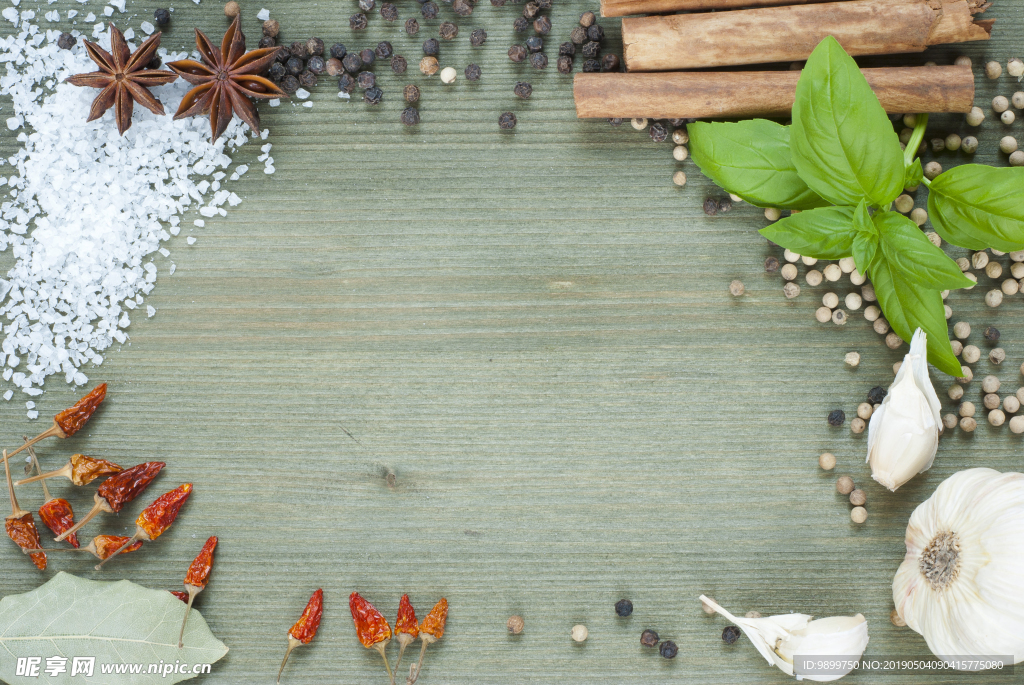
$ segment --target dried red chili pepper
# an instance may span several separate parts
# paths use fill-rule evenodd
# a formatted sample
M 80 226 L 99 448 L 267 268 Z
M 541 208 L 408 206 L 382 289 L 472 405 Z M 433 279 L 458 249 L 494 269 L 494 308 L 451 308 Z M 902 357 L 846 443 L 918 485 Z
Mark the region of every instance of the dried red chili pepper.
M 132 501 L 147 488 L 166 464 L 162 462 L 147 462 L 120 472 L 106 479 L 100 486 L 94 498 L 94 505 L 81 521 L 64 533 L 54 539 L 60 541 L 83 526 L 100 512 L 115 513 L 119 512 L 125 504 Z
M 323 605 L 323 589 L 318 589 L 312 595 L 299 619 L 290 630 L 288 634 L 289 645 L 280 667 L 276 683 L 280 683 L 282 673 L 291 653 L 296 647 L 310 643 L 316 635 L 322 617 Z
M 71 455 L 69 462 L 60 469 L 36 475 L 14 482 L 18 486 L 55 477 L 66 477 L 76 486 L 82 486 L 90 483 L 100 476 L 116 474 L 125 470 L 120 466 L 108 460 L 92 458 L 81 454 Z
M 211 536 L 207 541 L 188 569 L 184 582 L 187 593 L 187 605 L 179 636 L 179 648 L 183 648 L 183 635 L 188 616 L 194 599 L 206 587 L 213 563 L 213 554 L 219 539 L 215 536 Z
M 100 535 L 94 537 L 90 543 L 83 550 L 91 552 L 95 556 L 102 561 L 106 560 L 117 554 L 126 554 L 137 550 L 142 547 L 143 541 L 137 541 L 127 544 L 132 539 L 126 536 L 106 535 Z
M 448 604 L 446 598 L 441 598 L 422 622 L 419 635 L 422 645 L 418 663 L 410 670 L 409 685 L 413 685 L 419 676 L 427 646 L 442 638 L 445 628 L 448 609 Z
M 412 643 L 419 634 L 419 628 L 415 613 L 407 594 L 403 594 L 400 601 L 395 628 L 395 637 L 399 644 L 399 654 L 394 669 L 397 673 L 399 668 L 404 652 L 408 645 Z
M 156 539 L 164 533 L 173 523 L 192 490 L 192 483 L 186 483 L 162 495 L 140 513 L 136 520 L 136 532 L 124 545 L 125 547 L 139 540 L 151 541 Z M 94 567 L 100 571 L 109 558 Z
M 189 597 L 187 592 L 181 591 L 169 591 L 170 593 L 183 602 L 188 602 Z
M 365 648 L 377 650 L 383 658 L 386 670 L 392 685 L 396 683 L 385 652 L 385 647 L 389 642 L 392 635 L 391 629 L 385 618 L 375 607 L 356 592 L 352 592 L 350 596 L 350 608 L 358 638 Z
M 53 426 L 12 452 L 7 457 L 11 457 L 30 446 L 48 437 L 57 437 L 63 439 L 75 434 L 87 423 L 99 405 L 105 399 L 107 384 L 103 383 L 95 388 L 77 402 L 71 407 L 55 415 Z
M 39 510 L 40 518 L 49 529 L 58 535 L 74 526 L 74 514 L 70 503 L 65 499 L 52 497 L 44 479 L 41 483 L 44 496 L 44 503 Z M 33 466 L 37 472 L 41 473 L 41 469 L 33 447 L 29 447 L 28 451 Z M 79 546 L 79 542 L 76 534 L 71 534 L 66 539 L 76 550 Z M 27 441 L 27 437 L 22 438 Z
M 5 529 L 9 537 L 23 550 L 38 550 L 41 546 L 40 538 L 31 513 L 21 509 L 18 505 L 10 473 L 9 465 L 7 461 L 8 455 L 5 449 L 3 454 L 6 476 L 12 508 L 12 515 L 7 517 L 5 521 Z M 28 554 L 39 570 L 45 570 L 47 563 L 46 553 L 34 551 Z

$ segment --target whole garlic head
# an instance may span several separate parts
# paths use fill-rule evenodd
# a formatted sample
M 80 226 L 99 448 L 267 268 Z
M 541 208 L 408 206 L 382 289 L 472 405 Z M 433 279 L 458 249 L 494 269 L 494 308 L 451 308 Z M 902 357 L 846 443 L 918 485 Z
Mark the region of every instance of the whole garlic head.
M 827 682 L 837 680 L 851 671 L 836 673 L 802 673 L 799 667 L 802 658 L 819 656 L 830 660 L 847 659 L 854 661 L 860 658 L 868 643 L 867 623 L 863 615 L 831 617 L 812 621 L 812 616 L 801 614 L 785 614 L 759 618 L 741 618 L 733 615 L 712 600 L 703 595 L 699 598 L 706 605 L 738 626 L 770 664 L 776 666 L 788 675 L 817 682 Z
M 1002 473 L 983 467 L 958 472 L 940 484 L 933 495 L 914 510 L 905 535 L 907 553 L 893 580 L 893 598 L 897 612 L 907 625 L 923 636 L 932 652 L 939 657 L 1012 655 L 1015 664 L 1024 661 L 1024 473 Z
M 929 378 L 927 362 L 927 335 L 920 327 L 913 336 L 909 352 L 905 357 L 898 373 L 881 405 L 872 413 L 869 425 L 867 462 L 871 465 L 872 478 L 892 492 L 916 475 L 930 468 L 934 460 L 942 427 L 940 415 L 941 405 Z

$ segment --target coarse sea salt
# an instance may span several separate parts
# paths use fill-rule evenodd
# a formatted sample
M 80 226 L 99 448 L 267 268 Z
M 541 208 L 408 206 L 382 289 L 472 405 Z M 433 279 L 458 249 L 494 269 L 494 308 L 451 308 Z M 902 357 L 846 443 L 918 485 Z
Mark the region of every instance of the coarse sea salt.
M 196 207 L 211 207 L 218 216 L 227 214 L 222 205 L 235 206 L 241 198 L 217 185 L 212 198 L 203 197 L 213 186 L 203 177 L 230 167 L 229 152 L 250 141 L 250 130 L 236 117 L 216 144 L 209 141 L 209 122 L 204 116 L 173 121 L 173 114 L 189 86 L 184 80 L 152 89 L 167 111 L 162 117 L 136 106 L 132 126 L 123 137 L 118 135 L 111 110 L 92 123 L 84 120 L 97 91 L 64 83 L 66 77 L 96 69 L 80 41 L 71 51 L 56 47 L 60 31 L 38 29 L 25 15 L 3 11 L 19 33 L 0 38 L 0 61 L 7 69 L 0 77 L 0 91 L 12 100 L 14 115 L 6 120 L 21 147 L 5 161 L 14 167 L 2 189 L 8 194 L 0 206 L 0 251 L 11 247 L 16 264 L 0 282 L 0 366 L 3 378 L 31 397 L 39 394 L 46 377 L 60 372 L 68 384 L 82 385 L 88 382 L 83 366 L 103 363 L 102 353 L 114 344 L 127 342 L 128 310 L 140 305 L 155 286 L 157 272 L 152 253 L 170 254 L 160 243 L 179 233 L 182 213 Z M 158 50 L 164 63 L 190 55 Z M 109 51 L 109 33 L 100 34 L 99 43 Z M 1 395 L 8 401 L 14 394 L 9 388 Z M 245 172 L 240 165 L 231 179 Z M 147 306 L 148 317 L 156 310 Z

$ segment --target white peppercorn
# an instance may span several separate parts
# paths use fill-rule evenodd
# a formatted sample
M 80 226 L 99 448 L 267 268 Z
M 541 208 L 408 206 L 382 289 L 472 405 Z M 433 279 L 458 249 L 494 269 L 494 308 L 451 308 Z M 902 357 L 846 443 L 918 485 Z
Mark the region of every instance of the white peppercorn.
M 884 335 L 888 333 L 890 329 L 890 327 L 886 319 L 880 317 L 873 322 L 873 329 L 876 333 L 880 335 Z
M 872 322 L 876 321 L 880 317 L 881 311 L 879 307 L 875 305 L 870 305 L 865 308 L 864 313 L 864 317 L 867 321 Z
M 850 515 L 853 522 L 857 524 L 862 524 L 866 522 L 868 515 L 867 510 L 861 506 L 857 506 L 852 509 Z
M 836 465 L 836 459 L 834 455 L 828 452 L 820 454 L 818 461 L 820 468 L 827 471 L 832 470 Z
M 741 280 L 732 280 L 729 286 L 729 291 L 732 296 L 737 297 L 742 296 L 745 291 L 745 287 Z
M 983 404 L 986 409 L 990 410 L 998 408 L 1001 404 L 1001 399 L 998 394 L 994 393 L 988 393 L 983 398 Z
M 857 416 L 865 420 L 870 419 L 873 411 L 873 405 L 867 402 L 863 402 L 858 405 L 857 410 Z
M 972 273 L 968 272 L 964 274 L 966 278 L 972 281 L 976 284 L 977 282 L 977 276 Z M 971 285 L 961 289 L 968 290 L 972 290 L 976 285 Z
M 1015 395 L 1009 395 L 1003 399 L 1002 406 L 1005 413 L 1016 413 L 1020 408 L 1020 403 L 1018 399 Z
M 830 308 L 826 306 L 818 307 L 815 312 L 815 316 L 816 320 L 820 323 L 826 323 L 831 320 L 832 312 Z
M 512 615 L 507 621 L 506 627 L 510 634 L 518 635 L 522 633 L 525 625 L 523 618 L 518 615 Z
M 1015 115 L 1012 111 L 1008 110 L 1003 112 L 1000 116 L 1000 120 L 1004 125 L 1009 126 L 1013 124 L 1015 120 Z
M 971 254 L 971 265 L 976 269 L 983 269 L 989 264 L 989 257 L 986 251 L 981 251 Z
M 861 289 L 861 293 L 863 300 L 867 301 L 872 302 L 876 301 L 877 299 L 873 286 L 870 284 L 865 284 Z
M 816 264 L 818 260 L 815 258 L 807 256 L 802 256 L 800 258 L 804 265 L 808 266 L 812 266 Z
M 586 641 L 588 635 L 588 631 L 587 627 L 581 624 L 579 624 L 572 627 L 571 632 L 571 637 L 573 641 L 580 643 Z
M 971 382 L 973 379 L 973 370 L 969 367 L 965 366 L 961 366 L 961 370 L 962 376 L 956 378 L 957 382 L 964 384 Z
M 997 393 L 1001 384 L 999 378 L 993 375 L 987 375 L 982 382 L 982 390 L 986 393 Z
M 1003 294 L 1001 290 L 989 290 L 985 296 L 985 301 L 986 305 L 993 308 L 1001 305 L 1003 297 Z
M 1004 112 L 1008 109 L 1009 105 L 1009 100 L 1004 96 L 1000 95 L 993 98 L 992 103 L 992 108 L 996 113 L 1000 113 Z
M 780 274 L 784 280 L 791 281 L 797 277 L 798 271 L 796 266 L 792 264 L 784 264 L 780 270 Z
M 788 249 L 784 249 L 784 258 L 786 262 L 794 263 L 800 260 L 800 255 Z
M 999 150 L 1005 154 L 1010 154 L 1018 149 L 1018 141 L 1012 136 L 1005 136 L 1000 139 Z
M 822 304 L 829 309 L 833 309 L 838 306 L 839 298 L 837 294 L 833 292 L 827 292 L 822 298 Z
M 950 344 L 955 356 L 960 356 L 964 347 L 962 343 L 958 340 L 951 340 Z
M 1019 78 L 1024 75 L 1024 62 L 1020 58 L 1014 57 L 1007 61 L 1007 73 L 1014 78 Z
M 1014 261 L 1010 267 L 1010 272 L 1011 276 L 1017 279 L 1024 278 L 1024 263 Z M 1013 255 L 1018 253 L 1011 253 L 1011 259 Z
M 968 271 L 971 267 L 971 262 L 969 258 L 963 257 L 958 257 L 955 261 L 960 270 L 964 272 Z
M 673 158 L 677 161 L 683 161 L 687 158 L 688 154 L 688 150 L 684 145 L 679 145 L 673 148 Z
M 859 353 L 854 351 L 846 353 L 844 357 L 845 364 L 851 367 L 856 367 L 859 365 L 861 357 Z
M 963 346 L 962 360 L 967 363 L 972 364 L 978 361 L 981 355 L 980 349 L 974 344 Z M 955 327 L 954 329 L 954 333 L 956 336 Z
M 942 173 L 942 167 L 940 163 L 936 161 L 926 163 L 923 169 L 924 176 L 930 180 L 932 180 L 940 174 Z
M 838 264 L 828 264 L 823 270 L 823 274 L 825 279 L 831 282 L 837 281 L 842 277 L 842 272 Z
M 900 194 L 894 202 L 895 209 L 899 212 L 906 214 L 912 210 L 914 206 L 914 198 L 907 194 Z
M 977 423 L 975 419 L 970 417 L 966 417 L 961 419 L 959 423 L 961 430 L 968 432 L 972 432 L 977 428 Z
M 855 268 L 855 261 L 853 257 L 846 257 L 839 260 L 838 264 L 842 273 L 848 274 L 852 272 Z
M 857 417 L 851 420 L 851 431 L 856 434 L 862 433 L 865 429 L 867 425 L 863 419 Z
M 998 262 L 992 261 L 987 264 L 985 268 L 985 272 L 987 276 L 993 279 L 999 278 L 1002 273 L 1002 265 Z
M 894 375 L 894 376 L 899 374 L 900 369 L 902 366 L 902 361 L 900 361 L 893 364 L 892 371 Z
M 1002 73 L 1002 65 L 996 61 L 988 61 L 985 66 L 985 74 L 988 79 L 997 79 Z
M 849 476 L 844 475 L 837 479 L 836 485 L 836 489 L 838 493 L 845 496 L 850 494 L 855 488 L 854 480 Z
M 927 222 L 928 215 L 926 209 L 918 207 L 912 210 L 910 214 L 910 218 L 917 226 L 921 226 Z
M 988 414 L 988 421 L 990 425 L 998 427 L 1004 424 L 1005 420 L 1005 416 L 1004 412 L 999 409 L 992 409 Z
M 952 384 L 949 388 L 947 392 L 949 398 L 955 401 L 959 401 L 963 397 L 964 393 L 963 387 L 958 384 Z
M 957 426 L 958 422 L 956 415 L 952 414 L 945 414 L 942 418 L 943 425 L 945 429 L 950 430 L 954 429 Z
M 685 185 L 687 180 L 686 175 L 683 171 L 676 171 L 673 175 L 672 179 L 674 184 L 681 187 Z
M 885 343 L 889 348 L 894 350 L 899 348 L 903 343 L 903 342 L 899 335 L 894 332 L 891 332 L 886 335 Z
M 963 66 L 972 67 L 972 61 L 970 57 L 965 55 L 957 57 L 954 62 L 955 65 L 959 66 Z
M 632 118 L 631 123 L 632 127 L 637 130 L 642 130 L 646 129 L 648 122 L 647 118 Z
M 904 127 L 899 134 L 899 140 L 901 144 L 905 147 L 909 142 L 913 134 L 913 127 Z
M 974 154 L 978 148 L 979 143 L 976 137 L 972 136 L 967 136 L 962 139 L 961 150 L 967 154 Z
M 687 130 L 683 129 L 678 129 L 673 132 L 672 137 L 673 142 L 677 145 L 684 145 L 689 142 L 689 138 Z
M 1008 160 L 1010 166 L 1017 167 L 1024 166 L 1024 151 L 1018 150 L 1011 153 Z
M 743 202 L 742 198 L 737 195 L 733 193 L 729 193 L 729 196 L 733 203 L 737 204 Z
M 947 136 L 944 141 L 945 148 L 950 151 L 955 151 L 959 149 L 961 145 L 962 141 L 961 137 L 957 134 L 954 133 Z
M 856 506 L 863 506 L 866 502 L 866 492 L 858 488 L 852 491 L 850 495 L 849 499 L 852 504 Z
M 959 415 L 962 417 L 974 417 L 976 410 L 975 405 L 971 402 L 967 401 L 960 404 L 959 411 Z
M 859 293 L 848 293 L 846 296 L 844 301 L 847 308 L 855 311 L 861 307 L 863 298 Z
M 1024 91 L 1016 91 L 1011 97 L 1011 102 L 1015 108 L 1020 109 L 1024 109 Z
M 860 271 L 856 269 L 851 272 L 849 276 L 851 284 L 857 286 L 861 285 L 865 283 L 867 279 L 865 275 L 860 272 Z
M 783 292 L 788 299 L 792 299 L 796 297 L 800 294 L 800 286 L 793 282 L 789 282 L 784 285 Z
M 971 328 L 969 323 L 961 321 L 954 324 L 953 331 L 956 338 L 965 339 L 971 334 Z
M 442 69 L 440 73 L 440 78 L 443 83 L 448 84 L 454 83 L 457 77 L 457 72 L 455 68 L 451 67 L 447 67 Z
M 944 316 L 947 321 L 952 318 L 953 312 L 951 307 L 947 305 L 943 305 Z
M 832 314 L 832 322 L 837 325 L 845 325 L 848 319 L 845 311 L 841 309 L 836 309 Z
M 985 113 L 980 107 L 974 106 L 966 116 L 966 122 L 969 126 L 976 127 L 981 125 L 985 118 Z
M 1003 281 L 1000 286 L 1002 292 L 1006 295 L 1016 295 L 1019 291 L 1019 284 L 1017 280 L 1011 278 Z
M 764 210 L 764 215 L 766 219 L 773 222 L 778 221 L 781 217 L 781 211 L 776 208 L 769 207 Z
M 1024 433 L 1024 415 L 1019 415 L 1021 416 L 1016 416 L 1010 419 L 1009 424 L 1010 431 L 1015 434 L 1019 434 Z
M 933 231 L 929 231 L 925 233 L 925 237 L 934 245 L 941 248 L 942 244 L 941 236 L 937 233 Z
M 813 269 L 808 271 L 805 275 L 805 279 L 808 285 L 814 287 L 818 286 L 822 281 L 823 277 L 820 271 L 814 270 Z

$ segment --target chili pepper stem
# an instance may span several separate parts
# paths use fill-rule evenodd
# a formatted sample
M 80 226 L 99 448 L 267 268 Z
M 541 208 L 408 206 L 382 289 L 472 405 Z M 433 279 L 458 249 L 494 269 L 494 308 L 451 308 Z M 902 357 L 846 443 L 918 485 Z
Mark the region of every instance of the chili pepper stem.
M 385 653 L 385 647 L 390 640 L 384 640 L 373 645 L 372 648 L 379 652 L 384 662 L 386 670 L 391 682 L 391 685 L 395 685 L 395 681 L 394 676 Z
M 113 558 L 117 556 L 124 550 L 139 540 L 150 540 L 150 538 L 143 530 L 137 530 L 136 533 L 123 544 L 113 553 L 94 567 L 97 571 L 101 570 L 104 565 Z
M 189 584 L 185 584 L 185 587 L 188 593 L 188 599 L 185 614 L 183 618 L 181 629 L 179 636 L 179 649 L 183 648 L 183 636 L 187 621 L 194 599 L 204 588 Z
M 93 518 L 101 512 L 113 513 L 113 512 L 106 500 L 98 495 L 94 495 L 94 505 L 86 515 L 81 520 L 68 530 L 53 539 L 58 542 L 63 540 L 81 528 Z
M 419 636 L 421 640 L 422 645 L 418 661 L 411 671 L 410 674 L 409 685 L 413 685 L 418 678 L 427 647 L 437 641 L 437 638 L 428 633 L 421 632 Z
M 402 632 L 398 634 L 396 638 L 399 644 L 399 654 L 393 671 L 398 672 L 403 656 L 404 652 L 409 644 L 411 644 L 415 639 L 411 634 Z
M 5 450 L 3 460 L 4 458 L 5 464 L 8 458 L 13 456 L 42 440 L 49 437 L 53 437 L 66 438 L 65 434 L 55 422 L 53 426 L 34 438 L 28 441 L 23 445 L 9 454 L 7 454 Z
M 22 548 L 23 553 L 27 555 L 38 553 L 65 552 L 91 552 L 91 550 L 84 548 L 76 548 L 70 547 L 66 548 L 61 547 L 57 548 L 53 548 L 43 549 L 45 548 L 28 549 Z
M 40 472 L 36 475 L 14 482 L 15 487 L 30 483 L 56 477 L 65 477 L 70 479 L 72 474 L 71 467 L 72 469 L 70 462 L 60 469 L 44 473 L 39 469 Z
M 12 514 L 10 518 L 16 518 L 24 516 L 27 512 L 23 511 L 18 505 L 11 477 L 9 465 L 7 460 L 8 456 L 7 451 L 3 449 L 3 457 L 6 477 L 12 509 Z
M 32 461 L 33 466 L 38 474 L 42 474 L 41 468 L 34 450 L 32 447 L 28 447 L 28 452 Z M 48 490 L 48 486 L 43 479 L 41 482 L 44 496 L 44 503 L 49 502 L 52 498 Z M 23 440 L 28 441 L 27 436 L 23 436 Z
M 289 642 L 288 647 L 281 664 L 276 682 L 279 684 L 282 676 L 283 670 L 289 658 L 292 651 L 298 646 L 303 643 L 290 635 L 288 636 Z

